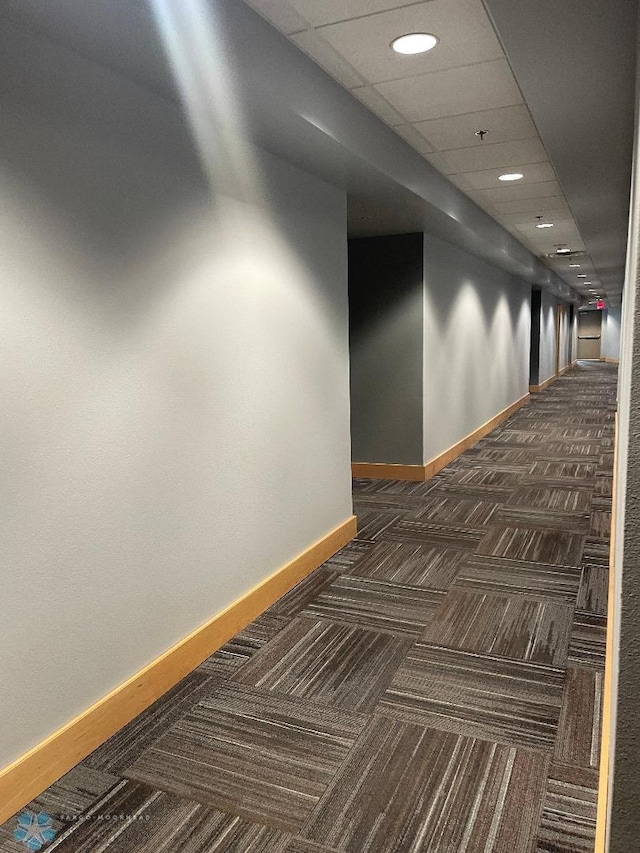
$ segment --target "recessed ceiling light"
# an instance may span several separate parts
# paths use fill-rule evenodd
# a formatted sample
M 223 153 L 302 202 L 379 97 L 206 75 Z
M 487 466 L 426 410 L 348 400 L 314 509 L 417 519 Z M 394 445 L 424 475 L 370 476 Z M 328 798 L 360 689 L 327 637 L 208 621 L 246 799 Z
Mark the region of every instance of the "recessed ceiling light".
M 579 274 L 578 273 L 577 278 L 587 278 L 587 275 L 585 274 Z
M 571 249 L 567 248 L 559 248 L 556 250 L 556 254 L 567 254 L 571 253 Z
M 521 179 L 525 176 L 521 173 L 506 173 L 498 177 L 499 181 L 516 181 Z
M 575 263 L 571 264 L 568 266 L 574 268 L 578 268 L 582 265 Z
M 434 35 L 423 33 L 410 33 L 393 40 L 391 47 L 398 53 L 406 55 L 413 55 L 427 52 L 434 48 L 438 43 L 438 38 Z
M 535 226 L 540 229 L 547 228 L 555 227 L 553 223 L 544 223 L 540 222 Z

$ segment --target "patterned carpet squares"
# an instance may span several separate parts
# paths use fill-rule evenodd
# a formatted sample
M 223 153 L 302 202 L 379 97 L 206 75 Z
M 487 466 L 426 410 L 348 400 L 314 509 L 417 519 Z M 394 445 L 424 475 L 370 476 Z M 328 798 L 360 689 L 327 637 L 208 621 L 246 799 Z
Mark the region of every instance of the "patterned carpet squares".
M 157 702 L 32 803 L 29 810 L 50 814 L 56 837 L 46 848 L 61 853 L 406 853 L 593 853 L 594 845 L 606 623 L 616 372 L 610 364 L 580 363 L 427 483 L 355 480 L 354 503 L 359 520 L 359 536 Z M 17 818 L 0 827 L 1 853 L 18 853 L 28 848 L 14 838 Z

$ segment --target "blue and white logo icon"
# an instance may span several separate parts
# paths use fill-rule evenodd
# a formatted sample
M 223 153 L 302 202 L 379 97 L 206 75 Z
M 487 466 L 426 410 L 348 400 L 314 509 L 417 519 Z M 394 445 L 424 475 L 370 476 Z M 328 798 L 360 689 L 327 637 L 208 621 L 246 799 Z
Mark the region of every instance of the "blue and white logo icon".
M 27 849 L 31 851 L 37 851 L 41 850 L 43 846 L 51 841 L 55 838 L 56 832 L 53 828 L 52 823 L 52 818 L 44 812 L 35 813 L 29 810 L 24 810 L 18 817 L 18 825 L 14 832 L 14 836 L 15 840 L 24 844 Z

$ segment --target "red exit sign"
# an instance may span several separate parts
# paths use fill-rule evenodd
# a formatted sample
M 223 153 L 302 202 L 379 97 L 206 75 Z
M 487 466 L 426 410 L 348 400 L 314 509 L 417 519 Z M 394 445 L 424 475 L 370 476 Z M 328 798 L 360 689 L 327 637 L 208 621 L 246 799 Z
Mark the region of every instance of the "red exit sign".
M 605 303 L 602 299 L 598 299 L 596 303 L 596 308 L 599 309 L 604 309 L 605 305 Z

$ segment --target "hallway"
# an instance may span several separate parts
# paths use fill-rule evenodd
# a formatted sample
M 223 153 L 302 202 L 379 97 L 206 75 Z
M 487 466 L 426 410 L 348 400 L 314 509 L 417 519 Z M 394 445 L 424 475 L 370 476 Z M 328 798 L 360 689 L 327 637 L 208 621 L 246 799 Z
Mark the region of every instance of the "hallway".
M 531 399 L 502 425 L 426 483 L 358 480 L 353 484 L 359 536 L 144 713 L 29 806 L 52 816 L 57 838 L 47 849 L 80 853 L 140 851 L 270 853 L 593 853 L 605 645 L 617 369 L 604 363 L 581 363 Z M 13 840 L 15 818 L 0 828 L 1 853 L 25 849 Z

